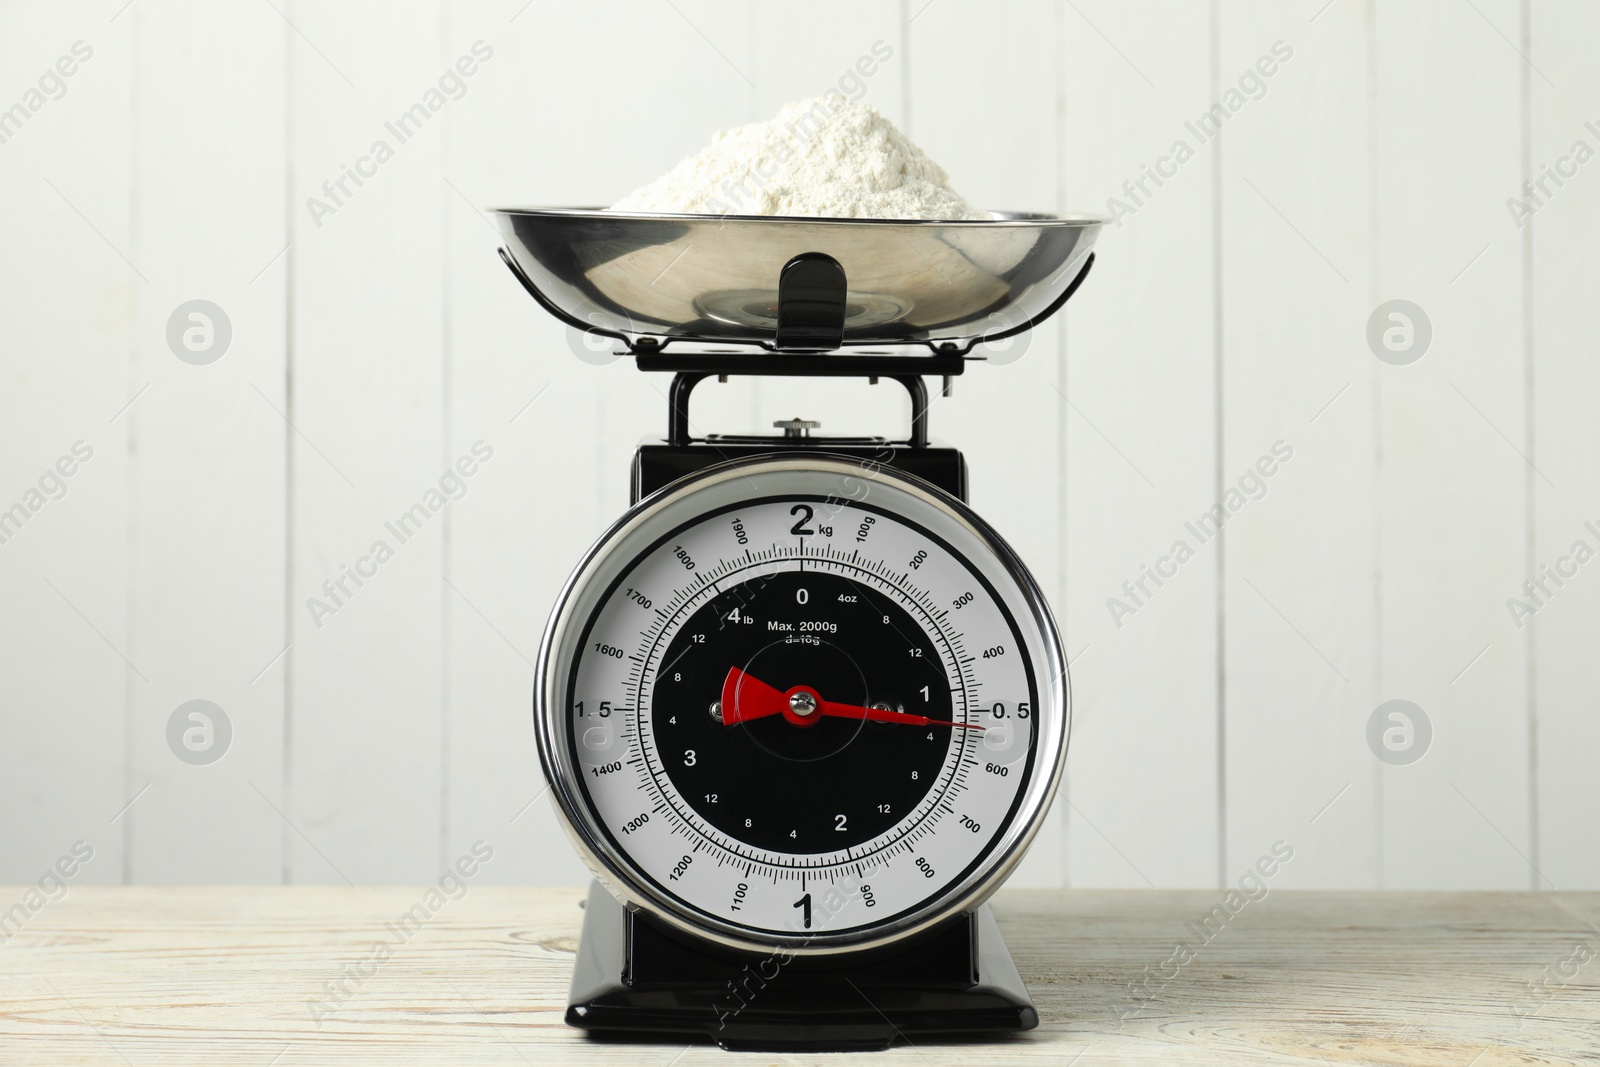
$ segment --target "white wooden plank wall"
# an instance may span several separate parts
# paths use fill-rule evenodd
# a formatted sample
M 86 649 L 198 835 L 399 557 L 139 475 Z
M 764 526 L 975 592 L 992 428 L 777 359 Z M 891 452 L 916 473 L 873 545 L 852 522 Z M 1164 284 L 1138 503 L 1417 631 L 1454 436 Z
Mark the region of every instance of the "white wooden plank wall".
M 1 542 L 0 881 L 29 882 L 81 838 L 95 847 L 84 881 L 378 883 L 426 881 L 478 838 L 495 845 L 490 881 L 560 884 L 585 877 L 543 798 L 529 718 L 532 661 L 546 615 L 572 562 L 626 503 L 630 449 L 664 424 L 664 381 L 584 361 L 499 265 L 486 206 L 606 204 L 701 146 L 710 132 L 837 86 L 874 104 L 944 164 L 959 191 L 991 208 L 1118 213 L 1092 278 L 1069 311 L 933 405 L 933 433 L 967 451 L 974 502 L 1029 559 L 1065 629 L 1077 708 L 1067 786 L 1017 881 L 1023 884 L 1195 886 L 1231 882 L 1279 838 L 1297 849 L 1277 885 L 1499 888 L 1600 886 L 1594 656 L 1600 563 L 1547 579 L 1579 539 L 1600 552 L 1600 451 L 1591 417 L 1600 399 L 1589 328 L 1600 241 L 1600 165 L 1570 161 L 1576 141 L 1600 153 L 1600 77 L 1588 52 L 1600 25 L 1588 6 L 1555 0 L 1184 2 L 901 0 L 758 6 L 722 0 L 271 2 L 223 7 L 184 0 L 102 0 L 0 10 L 0 110 L 22 100 L 28 117 L 0 143 L 0 510 L 22 502 L 27 520 Z M 824 418 L 824 432 L 902 433 L 909 407 L 893 385 L 734 383 L 701 386 L 692 417 L 700 430 L 748 432 L 793 415 Z M 1373 309 L 1398 298 L 1423 308 L 1433 339 L 1419 362 L 1380 362 L 1367 341 Z M 1393 698 L 1421 706 L 1433 736 L 1420 761 L 1383 763 L 1369 746 L 1368 719 Z M 218 762 L 186 763 L 169 751 L 168 719 L 196 698 L 223 708 L 232 737 Z M 198 298 L 224 309 L 232 341 L 215 362 L 179 360 L 166 338 L 173 310 Z M 448 500 L 403 538 L 389 527 L 432 492 Z M 433 91 L 447 101 L 402 137 L 389 127 Z M 1506 605 L 1529 579 L 1545 584 L 1520 627 Z M 1191 526 L 1239 489 L 1220 536 Z M 58 80 L 38 80 L 80 41 L 93 53 Z M 81 440 L 94 453 L 58 481 L 45 474 Z M 1158 584 L 1146 575 L 1182 541 L 1193 554 Z M 1507 209 L 1549 167 L 1526 220 Z M 1223 104 L 1220 133 L 1195 125 Z
M 128 178 L 132 146 L 128 92 L 134 61 L 131 21 L 94 2 L 6 7 L 0 41 L 7 108 L 66 56 L 65 93 L 34 112 L 0 147 L 0 243 L 5 279 L 0 286 L 0 486 L 8 512 L 49 473 L 73 472 L 27 520 L 0 545 L 1 722 L 8 737 L 0 756 L 1 865 L 5 882 L 33 882 L 79 839 L 95 850 L 80 876 L 87 882 L 122 882 L 130 874 L 124 808 L 131 784 L 129 715 L 135 691 L 150 684 L 132 664 L 130 612 L 134 584 L 128 538 L 132 495 L 130 400 L 145 383 L 133 381 L 131 322 L 147 282 L 130 260 L 133 220 Z
M 1520 36 L 1521 5 L 1502 0 L 1459 11 L 1430 5 L 1379 12 L 1376 31 L 1378 110 L 1375 124 L 1376 180 L 1375 300 L 1406 298 L 1422 307 L 1433 323 L 1433 346 L 1420 363 L 1379 367 L 1379 377 L 1380 657 L 1377 700 L 1404 697 L 1425 708 L 1435 731 L 1433 752 L 1417 765 L 1383 768 L 1380 874 L 1387 886 L 1409 888 L 1446 884 L 1475 888 L 1522 888 L 1536 884 L 1529 807 L 1528 641 L 1509 624 L 1505 602 L 1526 576 L 1529 479 L 1539 477 L 1521 453 L 1528 453 L 1521 242 L 1503 203 L 1521 182 L 1521 55 L 1508 45 Z M 1417 154 L 1417 130 L 1431 130 L 1426 159 Z
M 284 678 L 282 661 L 267 669 L 285 645 L 285 273 L 281 252 L 285 243 L 285 24 L 269 7 L 235 11 L 199 0 L 129 8 L 133 36 L 131 257 L 149 280 L 137 289 L 130 348 L 134 388 L 149 387 L 126 415 L 132 445 L 127 543 L 130 560 L 130 657 L 149 681 L 132 684 L 127 744 L 131 793 L 151 787 L 126 815 L 129 880 L 145 882 L 257 882 L 280 878 L 281 821 L 257 789 L 277 800 L 283 765 Z M 222 708 L 231 737 L 214 721 L 210 744 L 228 744 L 225 762 L 195 766 L 177 760 L 168 746 L 168 720 L 180 705 L 199 698 Z M 196 298 L 216 304 L 210 344 L 220 347 L 227 319 L 228 347 L 216 361 L 194 366 L 175 357 L 166 337 L 174 309 Z
M 1159 588 L 1144 578 L 1147 595 L 1122 589 L 1169 553 L 1189 520 L 1215 500 L 1216 288 L 1213 149 L 1203 148 L 1159 189 L 1149 181 L 1138 203 L 1122 189 L 1169 153 L 1187 118 L 1202 112 L 1211 98 L 1211 13 L 1206 6 L 1174 0 L 1143 11 L 1111 2 L 1066 4 L 1061 14 L 1062 129 L 1061 204 L 1101 213 L 1114 195 L 1135 211 L 1107 230 L 1095 269 L 1067 317 L 1065 359 L 1055 415 L 1064 450 L 1065 639 L 1074 662 L 1075 725 L 1068 765 L 1069 883 L 1077 885 L 1206 885 L 1215 880 L 1220 842 L 1218 695 L 1217 543 L 1193 546 L 1197 554 Z M 1113 596 L 1134 614 L 1107 608 Z
M 1239 488 L 1263 457 L 1280 460 L 1262 499 L 1248 501 L 1223 531 L 1222 621 L 1226 843 L 1221 877 L 1236 878 L 1276 839 L 1292 843 L 1298 854 L 1281 875 L 1284 884 L 1354 886 L 1379 884 L 1377 762 L 1364 737 L 1383 635 L 1376 629 L 1374 550 L 1380 538 L 1372 405 L 1380 365 L 1364 344 L 1364 323 L 1372 304 L 1372 26 L 1369 8 L 1337 3 L 1323 11 L 1252 2 L 1220 7 L 1214 101 L 1254 73 L 1267 89 L 1228 119 L 1220 138 L 1221 447 L 1213 500 Z
M 1561 187 L 1546 179 L 1537 211 L 1513 237 L 1508 216 L 1497 237 L 1521 240 L 1525 344 L 1531 348 L 1530 389 L 1523 398 L 1534 429 L 1525 450 L 1547 477 L 1529 478 L 1533 536 L 1517 582 L 1542 577 L 1542 567 L 1557 567 L 1579 539 L 1600 548 L 1600 539 L 1587 524 L 1600 528 L 1600 446 L 1594 413 L 1600 409 L 1600 371 L 1592 335 L 1595 281 L 1600 272 L 1600 179 L 1588 163 Z M 1600 748 L 1600 720 L 1594 700 L 1600 669 L 1591 634 L 1600 608 L 1600 589 L 1586 566 L 1550 596 L 1517 636 L 1531 633 L 1531 709 L 1537 725 L 1537 753 L 1529 768 L 1534 776 L 1538 835 L 1529 852 L 1543 886 L 1594 885 L 1600 878 L 1600 849 L 1596 848 L 1600 787 L 1593 756 Z M 1600 9 L 1537 0 L 1525 14 L 1520 42 L 1536 67 L 1520 74 L 1531 104 L 1526 113 L 1524 171 L 1544 178 L 1545 168 L 1570 170 L 1575 141 L 1600 150 L 1600 74 L 1586 45 L 1600 35 Z M 1515 640 L 1507 616 L 1497 635 L 1500 640 Z

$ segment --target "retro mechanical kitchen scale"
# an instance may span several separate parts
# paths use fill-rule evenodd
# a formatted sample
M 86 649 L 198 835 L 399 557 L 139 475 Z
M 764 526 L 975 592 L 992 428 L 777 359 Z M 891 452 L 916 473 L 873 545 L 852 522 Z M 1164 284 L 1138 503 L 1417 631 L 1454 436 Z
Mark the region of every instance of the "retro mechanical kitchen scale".
M 837 1049 L 885 1047 L 897 1038 L 995 1034 L 1034 1027 L 1038 1017 L 985 901 L 1016 866 L 1046 813 L 1063 772 L 1069 721 L 1067 664 L 1044 596 L 1007 544 L 966 505 L 966 467 L 959 450 L 929 443 L 925 378 L 960 375 L 978 345 L 1021 333 L 1060 309 L 1086 276 L 1102 219 L 1027 215 L 963 222 L 650 215 L 571 210 L 498 210 L 504 261 L 542 308 L 586 335 L 610 338 L 642 371 L 672 373 L 667 436 L 640 444 L 632 466 L 632 507 L 588 552 L 563 588 L 540 648 L 534 706 L 540 756 L 561 820 L 593 873 L 566 1020 L 597 1035 L 709 1036 L 728 1048 Z M 911 395 L 911 432 L 906 440 L 810 436 L 816 424 L 794 419 L 775 437 L 691 433 L 689 395 L 706 376 L 860 377 L 898 381 Z

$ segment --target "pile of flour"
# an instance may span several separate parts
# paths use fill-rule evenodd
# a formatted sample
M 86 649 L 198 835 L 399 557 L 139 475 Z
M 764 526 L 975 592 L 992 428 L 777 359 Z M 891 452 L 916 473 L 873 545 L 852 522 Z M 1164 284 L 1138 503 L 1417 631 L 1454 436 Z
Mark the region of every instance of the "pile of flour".
M 835 93 L 786 105 L 773 119 L 718 132 L 710 144 L 649 185 L 639 188 L 611 206 L 616 211 L 891 219 L 989 220 L 992 214 L 975 208 L 949 188 L 947 174 L 875 109 Z

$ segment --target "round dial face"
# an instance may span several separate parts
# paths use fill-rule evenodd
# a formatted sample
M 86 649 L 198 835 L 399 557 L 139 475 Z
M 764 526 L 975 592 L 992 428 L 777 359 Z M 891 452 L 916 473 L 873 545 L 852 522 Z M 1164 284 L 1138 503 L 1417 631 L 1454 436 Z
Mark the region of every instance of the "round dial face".
M 1018 566 L 966 523 L 954 502 L 879 470 L 850 497 L 835 460 L 816 471 L 769 459 L 696 493 L 691 482 L 681 507 L 656 505 L 604 539 L 557 611 L 561 643 L 546 648 L 542 740 L 565 815 L 605 872 L 678 924 L 739 944 L 860 945 L 933 920 L 996 882 L 1001 866 L 1015 861 L 1056 782 L 1065 733 L 1065 688 L 1055 635 Z

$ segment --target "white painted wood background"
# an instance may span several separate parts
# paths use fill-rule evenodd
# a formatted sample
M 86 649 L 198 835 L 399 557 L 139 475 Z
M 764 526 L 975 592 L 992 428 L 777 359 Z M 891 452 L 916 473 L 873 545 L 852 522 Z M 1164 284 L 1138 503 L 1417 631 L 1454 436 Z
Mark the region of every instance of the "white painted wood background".
M 1103 238 L 1095 276 L 1015 364 L 975 368 L 933 412 L 933 433 L 967 450 L 975 503 L 1029 559 L 1066 629 L 1077 703 L 1067 784 L 1018 884 L 1204 886 L 1232 880 L 1279 837 L 1296 846 L 1282 884 L 1339 887 L 1600 887 L 1599 566 L 1584 567 L 1522 629 L 1505 602 L 1600 519 L 1593 301 L 1600 264 L 1600 165 L 1582 167 L 1519 229 L 1505 203 L 1600 122 L 1600 11 L 1573 0 L 1308 0 L 738 3 L 712 0 L 387 2 L 104 0 L 0 6 L 0 109 L 12 106 L 79 40 L 94 54 L 0 149 L 0 509 L 14 504 L 80 439 L 94 455 L 0 550 L 0 882 L 30 882 L 79 838 L 94 846 L 83 881 L 382 883 L 427 881 L 478 838 L 495 844 L 491 881 L 569 884 L 584 876 L 543 799 L 529 716 L 532 657 L 555 592 L 586 545 L 625 505 L 630 449 L 664 424 L 664 385 L 629 368 L 583 364 L 498 262 L 484 206 L 606 204 L 700 146 L 710 133 L 827 89 L 880 39 L 894 49 L 864 96 L 944 163 L 960 192 L 989 207 L 1101 212 L 1280 40 L 1293 55 L 1194 157 Z M 735 432 L 801 413 L 838 430 L 900 431 L 905 404 L 867 386 L 733 383 L 700 391 L 697 425 Z M 480 439 L 495 451 L 456 500 L 318 628 L 307 602 Z M 1135 614 L 1115 624 L 1106 605 L 1280 439 L 1295 450 L 1269 485 Z M 480 39 L 494 51 L 465 89 L 320 226 L 305 206 Z M 164 740 L 172 709 L 196 697 L 217 702 L 234 725 L 230 751 L 210 767 L 180 763 Z M 1424 707 L 1434 739 L 1420 763 L 1387 767 L 1367 748 L 1367 718 L 1392 697 Z M 166 349 L 167 316 L 194 297 L 226 309 L 234 340 L 218 363 L 192 367 Z M 1382 364 L 1364 340 L 1372 309 L 1396 297 L 1426 309 L 1434 342 L 1420 363 Z

